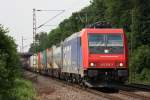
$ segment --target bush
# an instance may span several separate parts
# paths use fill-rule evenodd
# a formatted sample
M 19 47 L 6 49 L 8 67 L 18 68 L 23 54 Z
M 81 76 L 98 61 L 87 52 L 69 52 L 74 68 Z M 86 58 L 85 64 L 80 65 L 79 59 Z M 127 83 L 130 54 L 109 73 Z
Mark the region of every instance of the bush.
M 5 95 L 9 95 L 10 91 L 14 86 L 14 82 L 15 78 L 19 76 L 19 64 L 18 66 L 19 59 L 18 54 L 16 49 L 16 45 L 14 41 L 11 37 L 7 35 L 8 31 L 7 29 L 4 29 L 4 27 L 0 25 L 0 98 L 5 97 Z
M 13 89 L 12 96 L 11 97 L 15 100 L 35 100 L 36 98 L 36 92 L 32 85 L 33 84 L 29 81 L 21 79 L 16 79 L 15 86 L 17 86 Z
M 132 58 L 131 56 L 129 67 L 130 65 L 130 72 L 131 74 L 130 79 L 136 78 L 135 79 L 135 81 L 145 81 L 149 83 L 150 83 L 150 76 L 149 78 L 150 74 L 150 61 L 149 63 L 150 59 L 150 47 L 146 45 L 144 45 L 140 47 L 136 50 L 134 52 L 132 55 Z
M 6 29 L 4 29 L 4 27 L 0 25 L 0 100 L 33 100 L 35 97 L 35 91 L 34 91 L 31 83 L 27 81 L 20 79 L 21 77 L 21 73 L 20 75 L 21 69 L 20 71 L 21 67 L 19 65 L 19 58 L 16 47 L 17 47 L 12 37 L 8 36 L 8 30 Z

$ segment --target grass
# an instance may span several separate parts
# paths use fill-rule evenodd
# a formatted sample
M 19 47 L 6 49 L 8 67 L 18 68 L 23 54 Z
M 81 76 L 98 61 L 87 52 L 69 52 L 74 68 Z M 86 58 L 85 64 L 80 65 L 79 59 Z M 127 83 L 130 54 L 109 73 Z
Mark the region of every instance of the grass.
M 134 76 L 131 77 L 130 75 L 129 79 L 129 83 L 134 83 L 139 84 L 150 85 L 150 79 L 144 78 L 143 79 L 142 75 L 137 75 L 137 74 L 133 77 Z
M 23 79 L 16 79 L 16 87 L 13 89 L 14 93 L 13 91 L 12 95 L 15 99 L 16 100 L 36 100 L 36 92 L 34 88 L 33 87 L 32 83 L 30 81 Z

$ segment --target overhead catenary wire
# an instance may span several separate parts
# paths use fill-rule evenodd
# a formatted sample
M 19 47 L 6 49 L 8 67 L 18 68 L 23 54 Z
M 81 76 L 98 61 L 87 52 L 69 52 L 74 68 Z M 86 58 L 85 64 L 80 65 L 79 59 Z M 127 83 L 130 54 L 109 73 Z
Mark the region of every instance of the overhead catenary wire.
M 35 10 L 38 11 L 65 11 L 63 10 Z
M 54 19 L 66 11 L 64 10 L 40 10 L 43 11 L 61 11 L 61 12 L 57 14 L 48 20 L 46 21 L 42 24 L 37 27 L 37 29 L 42 27 L 43 26 L 47 25 L 46 24 Z

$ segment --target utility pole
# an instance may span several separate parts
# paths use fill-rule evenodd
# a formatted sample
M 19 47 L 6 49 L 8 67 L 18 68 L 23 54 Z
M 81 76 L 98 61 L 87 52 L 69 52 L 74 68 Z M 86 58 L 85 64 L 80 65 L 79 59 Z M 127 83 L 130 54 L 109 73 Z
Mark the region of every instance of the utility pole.
M 24 43 L 23 45 L 24 39 L 22 35 L 22 54 L 24 51 Z
M 22 52 L 22 48 L 23 47 L 19 46 L 20 50 L 20 54 Z
M 35 52 L 36 52 L 36 43 L 34 42 L 36 42 L 35 38 L 36 34 L 36 28 L 37 30 L 36 23 L 36 9 L 33 9 L 33 44 Z
M 133 33 L 132 34 L 133 30 L 134 18 L 134 10 L 132 8 L 131 12 L 132 20 L 132 30 L 130 38 L 131 36 L 131 48 L 130 57 L 132 54 L 133 49 L 132 51 L 133 48 L 133 40 L 132 42 L 133 36 L 132 37 Z
M 42 27 L 44 26 L 49 22 L 54 19 L 58 16 L 62 14 L 65 10 L 38 10 L 34 8 L 33 11 L 33 52 L 34 50 L 33 54 L 34 52 L 33 59 L 33 65 L 34 65 L 37 63 L 35 62 L 36 58 L 35 59 L 36 55 L 35 52 L 36 54 L 36 48 L 37 50 L 36 45 L 37 40 L 36 42 L 36 40 L 37 30 Z M 53 12 L 51 11 L 59 12 L 59 13 L 48 20 L 42 24 L 37 27 L 36 25 L 37 25 L 36 21 L 37 23 L 36 18 L 36 12 L 38 11 L 48 11 Z
M 33 9 L 33 53 L 35 54 L 36 50 L 36 43 L 34 42 L 36 42 L 35 38 L 36 34 L 36 9 Z M 36 63 L 35 62 L 35 58 L 36 60 L 35 55 L 34 56 L 33 54 L 33 65 L 34 67 Z
M 36 43 L 37 41 L 36 40 L 37 30 L 42 27 L 46 25 L 46 24 L 54 19 L 58 16 L 65 12 L 65 10 L 38 10 L 40 9 L 36 10 L 38 9 L 33 9 L 33 42 L 35 53 L 36 51 Z M 36 16 L 36 12 L 43 12 L 41 11 L 52 12 L 60 12 L 54 16 L 42 24 L 38 26 L 35 25 L 37 25 Z M 55 26 L 53 25 L 47 25 L 50 26 Z
M 135 44 L 133 38 L 133 34 L 135 31 L 135 25 L 136 23 L 135 22 L 136 18 L 135 20 L 136 16 L 135 13 L 135 9 L 134 7 L 131 11 L 132 21 L 131 19 L 132 25 L 132 31 L 130 35 L 131 35 L 131 49 L 130 56 L 132 56 L 133 52 L 133 47 Z M 132 73 L 131 71 L 131 82 L 133 82 L 134 84 L 135 80 L 135 75 L 136 73 L 134 69 Z

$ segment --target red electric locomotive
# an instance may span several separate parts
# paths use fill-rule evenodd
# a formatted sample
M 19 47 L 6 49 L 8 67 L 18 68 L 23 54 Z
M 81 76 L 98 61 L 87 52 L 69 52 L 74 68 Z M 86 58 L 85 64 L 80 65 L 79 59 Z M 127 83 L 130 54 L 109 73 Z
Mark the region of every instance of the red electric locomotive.
M 84 76 L 85 84 L 86 84 L 91 87 L 101 87 L 106 86 L 106 87 L 114 85 L 117 83 L 124 83 L 128 78 L 128 54 L 127 39 L 125 33 L 123 29 L 103 28 L 98 28 L 93 25 L 88 28 L 82 30 L 81 35 L 82 53 L 83 61 L 82 65 L 84 70 Z M 105 23 L 101 23 L 99 24 L 103 24 Z

